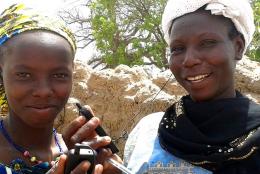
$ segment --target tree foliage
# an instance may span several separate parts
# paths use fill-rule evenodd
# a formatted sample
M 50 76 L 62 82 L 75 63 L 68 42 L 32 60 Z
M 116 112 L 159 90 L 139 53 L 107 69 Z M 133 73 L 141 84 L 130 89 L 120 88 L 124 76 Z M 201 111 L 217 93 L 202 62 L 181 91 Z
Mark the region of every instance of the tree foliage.
M 112 68 L 120 64 L 126 64 L 130 66 L 145 64 L 153 64 L 160 68 L 168 66 L 167 65 L 166 46 L 161 29 L 160 30 L 161 16 L 167 0 L 108 0 L 89 0 L 86 4 L 91 10 L 90 18 L 79 18 L 79 15 L 72 15 L 71 12 L 67 12 L 67 16 L 63 19 L 70 23 L 77 23 L 80 21 L 86 21 L 87 22 L 86 26 L 91 26 L 91 31 L 87 28 L 88 33 L 84 33 L 88 38 L 83 45 L 85 46 L 92 42 L 86 42 L 88 41 L 95 41 L 95 44 L 98 50 L 98 55 L 89 61 L 94 67 L 105 62 L 106 67 Z M 86 37 L 81 37 L 82 42 Z
M 93 35 L 96 41 L 96 45 L 100 52 L 100 58 L 105 61 L 108 67 L 113 67 L 123 63 L 131 66 L 150 63 L 160 67 L 164 67 L 167 61 L 165 53 L 166 45 L 163 39 L 163 35 L 160 29 L 160 20 L 164 5 L 167 1 L 163 0 L 109 0 L 111 1 L 103 0 L 96 0 L 91 2 L 91 12 Z M 149 61 L 146 63 L 144 62 L 145 58 Z
M 65 22 L 70 23 L 78 24 L 79 29 L 76 33 L 76 36 L 83 47 L 87 46 L 94 41 L 99 54 L 88 62 L 95 68 L 101 64 L 108 68 L 112 68 L 120 64 L 125 64 L 131 66 L 135 65 L 152 64 L 160 68 L 167 68 L 167 45 L 163 38 L 163 34 L 160 27 L 163 10 L 167 0 L 97 0 L 86 0 L 86 5 L 90 10 L 90 14 L 88 18 L 80 16 L 78 13 L 67 12 L 64 18 Z M 246 54 L 254 60 L 260 61 L 260 49 L 259 45 L 260 35 L 260 0 L 254 0 L 252 4 L 254 11 L 256 28 L 256 32 L 250 48 Z
M 252 6 L 254 11 L 254 15 L 255 21 L 256 29 L 253 40 L 251 43 L 251 46 L 247 54 L 252 60 L 259 61 L 260 63 L 260 0 L 255 0 L 253 1 L 252 2 Z

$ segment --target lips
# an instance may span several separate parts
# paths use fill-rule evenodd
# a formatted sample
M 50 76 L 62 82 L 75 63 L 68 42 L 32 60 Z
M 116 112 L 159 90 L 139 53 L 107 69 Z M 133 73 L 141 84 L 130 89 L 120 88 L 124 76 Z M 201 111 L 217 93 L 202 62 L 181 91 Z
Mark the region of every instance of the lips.
M 28 107 L 36 109 L 44 109 L 53 108 L 56 106 L 52 105 L 30 105 L 32 106 L 28 106 Z
M 34 112 L 45 113 L 52 112 L 58 108 L 54 105 L 46 104 L 41 104 L 39 105 L 31 105 L 26 107 L 30 109 Z
M 202 81 L 210 76 L 210 74 L 208 73 L 206 74 L 201 74 L 193 76 L 190 76 L 186 77 L 186 80 L 190 82 L 197 83 Z

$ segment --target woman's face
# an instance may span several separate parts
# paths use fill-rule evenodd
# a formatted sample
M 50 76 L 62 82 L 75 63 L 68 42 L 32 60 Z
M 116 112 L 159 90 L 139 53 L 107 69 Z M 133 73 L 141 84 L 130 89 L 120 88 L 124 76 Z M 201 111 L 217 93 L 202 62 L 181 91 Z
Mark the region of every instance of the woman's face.
M 23 121 L 25 123 L 33 127 L 43 127 L 52 123 L 55 118 L 65 105 L 71 91 L 72 85 L 73 59 L 73 55 L 72 50 L 68 42 L 60 36 L 46 31 L 36 31 L 32 32 L 26 32 L 12 38 L 6 43 L 7 50 L 5 51 L 1 66 L 4 86 L 9 106 L 11 116 L 16 117 Z
M 243 40 L 240 36 L 236 36 L 232 41 L 228 35 L 230 28 L 229 24 L 222 18 L 211 15 L 206 12 L 195 12 L 176 19 L 173 23 L 170 38 L 171 39 L 170 46 L 171 53 L 170 64 L 170 68 L 176 79 L 187 91 L 191 96 L 194 101 L 202 101 L 213 100 L 221 98 L 235 97 L 234 83 L 234 79 L 233 79 L 236 60 L 241 59 L 244 46 Z

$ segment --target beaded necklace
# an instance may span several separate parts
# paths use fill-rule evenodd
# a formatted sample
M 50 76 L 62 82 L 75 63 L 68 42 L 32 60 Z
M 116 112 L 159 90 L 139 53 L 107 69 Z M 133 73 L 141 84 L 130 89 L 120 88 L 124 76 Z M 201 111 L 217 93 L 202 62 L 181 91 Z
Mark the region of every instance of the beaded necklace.
M 38 160 L 36 157 L 31 155 L 28 150 L 26 150 L 22 147 L 13 142 L 13 141 L 6 130 L 4 126 L 3 120 L 1 120 L 0 125 L 0 129 L 3 135 L 10 144 L 18 151 L 22 153 L 24 157 L 29 159 L 31 163 L 38 164 L 42 163 L 42 161 Z M 56 129 L 53 129 L 53 133 L 56 146 L 59 148 L 60 154 L 64 153 L 63 152 L 63 151 L 60 144 L 59 143 L 57 136 L 57 134 Z M 49 162 L 48 165 L 49 167 Z

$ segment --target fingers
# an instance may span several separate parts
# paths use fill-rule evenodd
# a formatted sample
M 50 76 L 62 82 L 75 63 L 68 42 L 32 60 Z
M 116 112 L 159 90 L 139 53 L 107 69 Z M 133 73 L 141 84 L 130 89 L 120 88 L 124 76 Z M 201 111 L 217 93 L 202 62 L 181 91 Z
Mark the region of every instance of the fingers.
M 89 171 L 90 165 L 91 164 L 87 161 L 85 161 L 81 162 L 73 171 L 72 170 L 70 174 L 86 174 L 87 172 L 89 173 L 92 171 Z M 121 170 L 120 172 L 119 170 L 114 168 L 115 169 L 107 169 L 105 172 L 103 166 L 101 164 L 97 164 L 96 166 L 95 164 L 94 171 L 91 173 L 96 174 L 102 174 L 104 170 L 105 174 L 111 174 L 111 173 L 115 174 L 119 174 L 119 173 L 121 174 Z
M 72 170 L 70 174 L 86 174 L 87 172 L 89 173 L 98 174 L 102 174 L 103 170 L 103 166 L 100 164 L 95 165 L 93 172 L 90 171 L 91 164 L 87 161 L 85 161 L 81 162 L 73 171 Z
M 51 170 L 46 173 L 48 174 L 64 174 L 65 164 L 67 157 L 66 155 L 61 155 L 59 159 L 58 164 L 56 164 L 50 169 Z
M 112 153 L 110 149 L 101 148 L 101 150 L 100 148 L 96 158 L 97 163 L 103 164 L 106 160 L 108 158 L 112 156 Z
M 97 164 L 95 167 L 94 174 L 102 174 L 103 170 L 103 166 L 101 164 Z
M 105 148 L 101 149 L 100 150 L 97 156 L 97 163 L 101 163 L 103 166 L 103 174 L 111 174 L 109 173 L 117 174 L 121 174 L 122 172 L 107 161 L 108 158 L 111 158 L 116 161 L 122 164 L 122 161 L 120 157 L 115 154 L 112 154 L 112 151 L 109 149 L 103 149 Z
M 71 138 L 71 140 L 73 143 L 77 143 L 81 142 L 85 140 L 91 139 L 96 136 L 96 132 L 95 131 L 96 127 L 100 124 L 100 120 L 96 117 L 93 117 L 93 118 L 83 125 L 77 131 Z
M 90 140 L 83 142 L 82 143 L 87 145 L 96 150 L 96 149 L 100 149 L 98 148 L 103 147 L 107 145 L 111 142 L 111 138 L 109 136 L 105 136 L 103 137 L 97 136 L 97 137 L 91 140 Z
M 82 161 L 76 168 L 72 170 L 70 174 L 86 174 L 89 169 L 90 169 L 90 165 L 92 165 L 87 161 Z
M 92 139 L 97 135 L 95 131 L 96 127 L 100 124 L 100 120 L 96 117 L 93 117 L 91 120 L 87 121 L 82 115 L 74 120 L 68 125 L 63 133 L 63 138 L 65 142 L 69 149 L 73 148 L 74 144 L 76 143 L 80 143 L 85 140 Z
M 65 166 L 66 161 L 67 157 L 66 155 L 61 155 L 59 161 L 57 165 L 52 168 L 49 172 L 46 173 L 50 174 L 64 174 Z M 72 170 L 70 174 L 86 174 L 88 171 L 88 173 L 92 172 L 90 170 L 91 164 L 87 161 L 82 161 L 76 168 Z M 103 166 L 100 164 L 96 164 L 94 168 L 93 174 L 102 174 L 103 170 Z
M 70 146 L 73 145 L 73 141 L 72 143 L 71 140 L 72 137 L 77 131 L 81 127 L 86 123 L 86 119 L 82 116 L 79 117 L 75 119 L 67 126 L 62 134 L 64 140 L 69 149 L 70 149 Z

